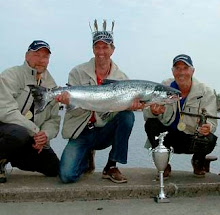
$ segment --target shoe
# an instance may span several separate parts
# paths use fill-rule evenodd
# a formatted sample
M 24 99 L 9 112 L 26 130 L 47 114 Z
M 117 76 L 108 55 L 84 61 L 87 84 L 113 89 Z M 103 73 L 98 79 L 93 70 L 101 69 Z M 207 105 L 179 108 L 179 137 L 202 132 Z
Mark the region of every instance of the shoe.
M 5 159 L 1 159 L 0 162 L 0 183 L 5 183 L 7 180 L 5 172 L 6 172 L 5 167 L 7 163 L 7 160 Z
M 202 178 L 200 177 L 205 177 L 206 171 L 205 172 L 205 168 L 202 164 L 201 166 L 201 162 L 198 160 L 193 160 L 192 158 L 191 162 L 194 170 L 194 176 L 197 177 Z
M 105 179 L 109 179 L 114 182 L 117 183 L 127 183 L 127 178 L 121 174 L 121 173 L 117 167 L 109 167 L 111 168 L 107 171 L 103 170 L 102 178 Z
M 95 150 L 91 150 L 89 153 L 88 158 L 88 167 L 84 173 L 86 174 L 90 174 L 94 173 L 95 169 Z
M 171 166 L 172 165 L 168 164 L 164 171 L 163 175 L 163 179 L 165 180 L 169 178 L 171 175 Z M 156 180 L 159 180 L 159 175 L 158 175 Z
M 171 166 L 172 165 L 168 164 L 164 171 L 163 176 L 164 179 L 169 178 L 171 175 Z

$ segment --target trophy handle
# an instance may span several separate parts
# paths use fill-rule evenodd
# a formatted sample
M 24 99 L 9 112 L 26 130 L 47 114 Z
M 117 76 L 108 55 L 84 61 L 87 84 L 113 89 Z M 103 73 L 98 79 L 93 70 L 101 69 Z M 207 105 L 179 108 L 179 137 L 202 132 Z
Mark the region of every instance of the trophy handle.
M 171 145 L 170 149 L 170 153 L 169 160 L 172 160 L 174 152 L 174 149 Z

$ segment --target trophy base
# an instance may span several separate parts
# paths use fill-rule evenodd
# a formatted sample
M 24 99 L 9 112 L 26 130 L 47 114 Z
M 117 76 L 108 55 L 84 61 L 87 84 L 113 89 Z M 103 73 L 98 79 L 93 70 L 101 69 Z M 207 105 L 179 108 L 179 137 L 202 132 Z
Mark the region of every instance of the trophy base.
M 154 196 L 154 201 L 158 203 L 170 203 L 170 202 L 169 198 L 165 197 L 166 198 L 162 198 L 158 196 L 156 196 L 155 198 Z

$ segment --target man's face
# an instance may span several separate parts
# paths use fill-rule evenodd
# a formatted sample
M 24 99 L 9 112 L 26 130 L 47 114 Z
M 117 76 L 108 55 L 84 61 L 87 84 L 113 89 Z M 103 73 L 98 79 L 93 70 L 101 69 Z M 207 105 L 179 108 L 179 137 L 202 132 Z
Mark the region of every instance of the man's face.
M 97 42 L 93 47 L 93 52 L 97 61 L 102 62 L 106 62 L 104 61 L 109 60 L 114 51 L 114 48 L 112 46 L 101 41 Z
M 25 58 L 30 67 L 31 67 L 37 70 L 38 73 L 42 73 L 45 72 L 49 63 L 50 54 L 48 49 L 46 48 L 42 48 L 37 51 L 31 51 L 27 52 Z
M 194 68 L 191 67 L 184 63 L 185 62 L 180 61 L 176 63 L 172 69 L 173 74 L 176 81 L 178 85 L 183 85 L 190 84 L 191 82 L 192 77 L 194 72 Z

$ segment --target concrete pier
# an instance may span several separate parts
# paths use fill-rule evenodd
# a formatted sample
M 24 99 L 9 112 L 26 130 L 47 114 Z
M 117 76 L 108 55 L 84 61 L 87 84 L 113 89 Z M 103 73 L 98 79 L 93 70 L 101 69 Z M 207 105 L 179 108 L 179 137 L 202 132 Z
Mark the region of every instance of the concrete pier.
M 8 171 L 7 183 L 3 184 L 0 184 L 0 202 L 29 202 L 27 201 L 36 202 L 57 202 L 83 200 L 100 200 L 129 199 L 138 199 L 151 198 L 155 196 L 159 193 L 159 181 L 155 180 L 158 172 L 154 169 L 138 168 L 130 168 L 124 169 L 120 168 L 121 172 L 128 177 L 128 183 L 120 184 L 113 183 L 109 180 L 101 178 L 101 172 L 96 172 L 90 175 L 84 175 L 77 183 L 65 184 L 61 183 L 58 177 L 54 178 L 46 177 L 37 173 L 27 172 L 18 170 Z M 207 173 L 205 178 L 196 178 L 192 172 L 178 171 L 172 171 L 172 174 L 170 178 L 164 182 L 165 186 L 165 193 L 171 197 L 191 197 L 207 195 L 220 195 L 220 176 L 212 173 Z

